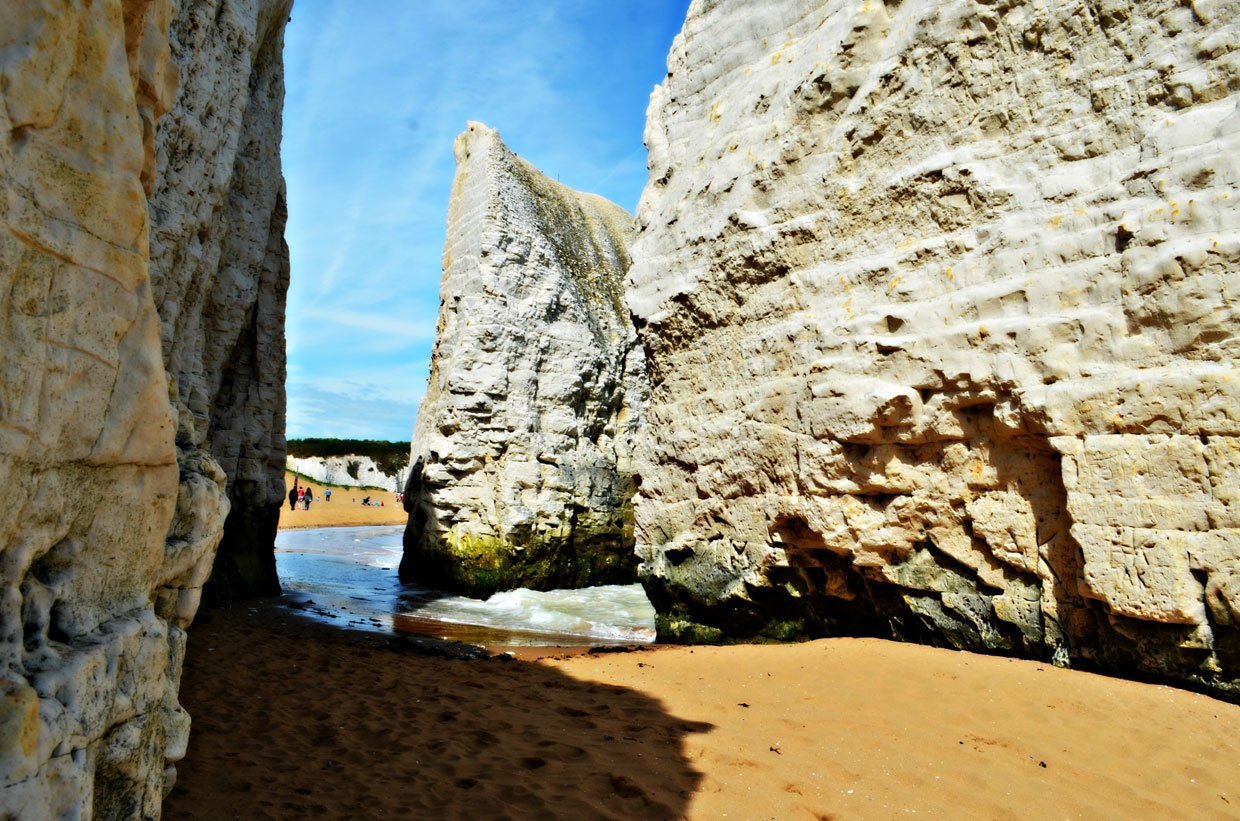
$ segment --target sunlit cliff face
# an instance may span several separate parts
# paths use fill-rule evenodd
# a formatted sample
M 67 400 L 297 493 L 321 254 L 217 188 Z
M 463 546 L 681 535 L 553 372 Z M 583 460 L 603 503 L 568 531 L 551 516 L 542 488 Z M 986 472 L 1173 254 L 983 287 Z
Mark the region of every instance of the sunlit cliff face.
M 49 9 L 38 3 L 8 3 L 0 13 L 0 168 L 0 276 L 6 281 L 0 340 L 0 475 L 13 500 L 0 521 L 0 654 L 6 703 L 0 745 L 0 815 L 36 818 L 86 815 L 155 817 L 187 741 L 189 722 L 176 697 L 186 633 L 209 573 L 229 514 L 261 508 L 272 485 L 262 471 L 274 460 L 277 487 L 283 460 L 283 287 L 288 283 L 278 151 L 282 92 L 280 42 L 289 3 L 131 0 Z M 271 532 L 249 533 L 253 556 L 271 555 Z
M 786 1 L 763 5 L 696 3 L 670 57 L 668 78 L 652 97 L 647 130 L 651 175 L 641 206 L 627 294 L 654 385 L 637 462 L 636 538 L 644 582 L 662 612 L 665 635 L 877 633 L 925 641 L 1159 672 L 1232 688 L 1236 679 L 1239 545 L 1234 497 L 1240 389 L 1234 362 L 1236 318 L 1227 295 L 1237 288 L 1240 119 L 1236 118 L 1235 4 L 1183 7 L 1158 1 L 1099 9 L 1080 2 L 1046 7 L 921 3 L 851 5 Z
M 547 589 L 633 580 L 630 451 L 645 394 L 644 370 L 623 299 L 622 281 L 633 231 L 632 219 L 613 203 L 554 183 L 509 151 L 494 130 L 473 122 L 455 144 L 458 168 L 450 205 L 441 310 L 427 396 L 421 405 L 413 439 L 413 466 L 405 502 L 410 514 L 401 579 L 478 595 L 516 587 Z

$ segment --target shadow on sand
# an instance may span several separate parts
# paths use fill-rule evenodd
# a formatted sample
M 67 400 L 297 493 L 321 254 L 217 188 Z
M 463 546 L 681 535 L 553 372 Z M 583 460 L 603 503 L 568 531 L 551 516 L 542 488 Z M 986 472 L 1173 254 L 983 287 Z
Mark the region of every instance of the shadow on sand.
M 684 757 L 686 735 L 710 731 L 714 725 L 681 720 L 665 712 L 659 702 L 632 690 L 580 681 L 536 663 L 496 659 L 470 661 L 425 655 L 406 643 L 377 635 L 346 631 L 308 621 L 272 604 L 215 611 L 191 629 L 180 699 L 195 721 L 188 756 L 178 764 L 178 783 L 164 804 L 165 818 L 185 819 L 318 817 L 323 818 L 671 818 L 683 816 L 701 776 Z

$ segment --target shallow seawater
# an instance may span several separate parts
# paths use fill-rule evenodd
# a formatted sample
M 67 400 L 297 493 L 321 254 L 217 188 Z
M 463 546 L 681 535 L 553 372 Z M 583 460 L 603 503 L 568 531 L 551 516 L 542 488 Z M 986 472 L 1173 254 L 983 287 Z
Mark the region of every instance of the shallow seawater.
M 639 584 L 541 592 L 522 589 L 498 593 L 486 600 L 472 599 L 400 583 L 396 575 L 402 551 L 402 525 L 280 531 L 276 540 L 276 561 L 281 583 L 288 592 L 301 594 L 315 603 L 308 613 L 356 629 L 416 634 L 486 645 L 554 646 L 626 644 L 655 641 L 654 612 Z

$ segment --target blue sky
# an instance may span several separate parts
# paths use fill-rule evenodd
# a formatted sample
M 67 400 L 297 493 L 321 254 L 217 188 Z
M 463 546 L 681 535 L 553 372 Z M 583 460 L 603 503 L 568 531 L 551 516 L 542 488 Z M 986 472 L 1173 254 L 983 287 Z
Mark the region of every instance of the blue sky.
M 688 8 L 685 0 L 297 0 L 286 35 L 286 99 L 282 153 L 289 197 L 288 239 L 293 270 L 288 302 L 288 435 L 408 440 L 427 378 L 436 321 L 447 204 L 454 169 L 452 142 L 471 119 L 497 128 L 508 145 L 548 175 L 576 189 L 599 193 L 633 212 L 645 181 L 644 116 L 651 88 L 665 77 L 667 52 Z

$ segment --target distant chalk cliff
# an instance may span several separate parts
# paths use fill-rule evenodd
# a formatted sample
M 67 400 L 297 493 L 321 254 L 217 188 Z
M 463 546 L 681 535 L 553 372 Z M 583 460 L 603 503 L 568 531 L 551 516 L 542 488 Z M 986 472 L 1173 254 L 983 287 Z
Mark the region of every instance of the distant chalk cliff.
M 403 491 L 409 475 L 409 444 L 405 442 L 391 442 L 376 440 L 358 440 L 311 438 L 289 440 L 288 446 L 287 468 L 311 480 L 328 484 L 356 487 L 376 487 L 395 492 Z

